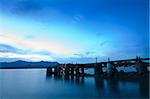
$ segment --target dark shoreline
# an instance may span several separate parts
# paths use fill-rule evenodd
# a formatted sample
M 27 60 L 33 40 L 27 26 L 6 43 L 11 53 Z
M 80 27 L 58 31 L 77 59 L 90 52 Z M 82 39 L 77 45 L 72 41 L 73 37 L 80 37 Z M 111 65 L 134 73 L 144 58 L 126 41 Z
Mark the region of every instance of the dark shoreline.
M 45 69 L 48 67 L 18 67 L 20 68 L 16 67 L 9 68 L 11 67 L 7 68 L 0 68 L 1 69 L 42 69 L 40 68 Z

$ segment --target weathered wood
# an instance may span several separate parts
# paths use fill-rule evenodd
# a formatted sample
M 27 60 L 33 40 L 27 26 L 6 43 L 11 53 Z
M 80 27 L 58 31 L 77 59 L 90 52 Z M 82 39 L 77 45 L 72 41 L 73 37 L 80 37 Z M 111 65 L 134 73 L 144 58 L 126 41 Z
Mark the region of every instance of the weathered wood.
M 46 72 L 47 76 L 52 76 L 53 72 L 51 67 L 48 67 Z
M 143 61 L 139 59 L 141 58 L 137 59 L 136 64 L 135 62 L 135 66 L 136 68 L 138 73 L 140 74 L 147 73 L 148 72 L 147 68 L 143 62 L 141 62 Z
M 65 69 L 65 75 L 68 76 L 69 76 L 69 66 L 66 66 Z
M 136 59 L 129 59 L 123 60 L 119 60 L 109 61 L 111 62 L 115 63 L 113 62 L 117 63 L 118 66 L 128 66 L 130 64 L 131 65 L 135 64 L 131 62 L 134 62 L 138 59 L 134 58 Z M 84 65 L 84 68 L 94 68 L 94 64 L 96 63 L 87 63 L 85 64 L 79 64 L 73 65 L 74 67 L 79 66 L 80 67 Z M 106 64 L 109 62 L 97 62 L 98 65 L 103 64 L 106 66 Z M 140 58 L 140 60 L 150 60 L 150 58 Z M 150 63 L 146 63 L 144 64 L 148 64 Z M 124 65 L 125 64 L 127 65 Z
M 108 62 L 107 65 L 107 74 L 110 79 L 114 78 L 115 74 L 117 71 L 115 64 L 112 62 Z
M 84 70 L 84 66 L 82 66 L 81 69 L 81 76 L 84 76 L 85 75 Z
M 70 67 L 71 76 L 72 75 L 74 75 L 74 67 Z
M 57 68 L 58 74 L 56 75 L 61 76 L 61 67 L 59 67 Z
M 84 69 L 87 68 L 93 68 L 94 70 L 94 75 L 98 76 L 102 74 L 103 74 L 103 72 L 102 68 L 105 67 L 106 67 L 106 69 L 107 67 L 105 75 L 106 74 L 111 78 L 113 78 L 114 74 L 118 72 L 116 68 L 116 67 L 123 66 L 131 66 L 135 65 L 136 68 L 139 74 L 146 73 L 148 72 L 147 67 L 148 65 L 149 67 L 149 63 L 144 62 L 141 60 L 150 60 L 150 58 L 141 58 L 137 57 L 136 59 L 118 60 L 114 61 L 102 62 L 93 63 L 85 64 L 70 64 L 62 65 L 64 64 L 54 67 L 48 67 L 47 70 L 47 75 L 52 76 L 50 75 L 54 74 L 54 76 L 60 76 L 62 75 L 62 71 L 64 68 L 64 73 L 67 77 L 71 75 L 72 76 L 76 75 L 76 76 L 80 77 L 81 76 L 85 76 L 85 72 Z M 53 72 L 52 68 L 54 68 L 54 72 Z
M 56 66 L 54 69 L 54 76 L 57 76 L 58 72 L 58 70 Z
M 99 76 L 103 73 L 102 68 L 102 64 L 95 64 L 94 67 L 94 74 L 97 76 Z
M 76 76 L 79 76 L 80 75 L 79 68 L 80 67 L 76 67 L 75 69 L 76 73 Z

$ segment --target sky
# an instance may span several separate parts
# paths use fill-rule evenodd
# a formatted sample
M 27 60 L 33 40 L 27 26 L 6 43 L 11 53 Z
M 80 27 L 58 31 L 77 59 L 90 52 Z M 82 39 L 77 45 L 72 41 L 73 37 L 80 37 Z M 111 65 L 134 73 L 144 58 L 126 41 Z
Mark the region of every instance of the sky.
M 122 59 L 135 58 L 137 55 L 143 57 L 149 57 L 149 0 L 0 0 L 0 61 L 14 61 L 18 60 L 35 61 L 56 61 L 62 63 L 84 63 L 95 62 L 95 58 L 97 57 L 99 61 L 107 61 L 108 57 L 112 60 L 118 59 Z

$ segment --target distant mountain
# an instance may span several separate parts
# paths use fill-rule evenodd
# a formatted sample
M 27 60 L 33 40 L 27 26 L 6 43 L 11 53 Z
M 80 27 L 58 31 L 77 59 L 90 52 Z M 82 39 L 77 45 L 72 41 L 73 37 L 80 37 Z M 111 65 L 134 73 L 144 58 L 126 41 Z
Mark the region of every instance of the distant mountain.
M 3 68 L 42 68 L 51 67 L 59 65 L 59 63 L 57 62 L 49 62 L 45 61 L 35 62 L 30 62 L 19 60 L 20 61 L 10 62 L 0 62 L 0 66 L 1 70 Z

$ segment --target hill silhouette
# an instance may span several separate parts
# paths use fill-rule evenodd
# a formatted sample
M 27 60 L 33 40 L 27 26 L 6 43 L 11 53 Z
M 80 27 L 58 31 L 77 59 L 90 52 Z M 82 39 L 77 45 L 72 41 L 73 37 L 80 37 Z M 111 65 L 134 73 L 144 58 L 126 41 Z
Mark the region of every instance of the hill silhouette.
M 50 62 L 46 61 L 34 62 L 30 62 L 19 60 L 18 61 L 12 62 L 0 62 L 0 67 L 1 69 L 10 68 L 42 68 L 51 67 L 59 65 L 59 63 L 57 62 Z

